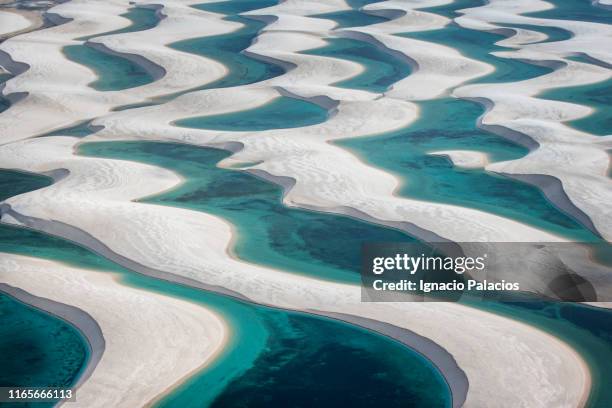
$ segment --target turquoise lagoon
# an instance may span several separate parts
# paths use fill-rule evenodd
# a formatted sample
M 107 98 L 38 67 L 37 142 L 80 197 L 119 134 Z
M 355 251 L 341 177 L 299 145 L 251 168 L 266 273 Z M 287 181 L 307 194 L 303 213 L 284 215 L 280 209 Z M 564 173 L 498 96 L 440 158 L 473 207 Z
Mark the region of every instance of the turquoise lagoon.
M 228 16 L 227 20 L 241 23 L 245 25 L 236 31 L 224 34 L 185 40 L 171 44 L 171 47 L 177 50 L 207 57 L 223 63 L 229 71 L 227 75 L 197 89 L 205 89 L 222 88 L 250 84 L 281 75 L 286 71 L 280 65 L 257 59 L 248 54 L 241 52 L 251 45 L 251 43 L 261 29 L 266 25 L 262 22 L 239 16 Z
M 91 69 L 98 75 L 98 79 L 87 85 L 98 91 L 118 91 L 144 85 L 154 81 L 153 76 L 140 65 L 127 58 L 107 52 L 104 52 L 85 44 L 64 46 L 63 51 L 67 58 Z M 104 35 L 118 34 L 146 30 L 151 28 L 158 24 L 159 20 L 155 9 L 140 7 L 133 7 L 126 13 L 121 15 L 133 21 L 130 25 L 122 29 L 88 36 L 78 39 L 84 41 Z
M 98 79 L 89 84 L 94 89 L 100 91 L 118 91 L 144 85 L 153 82 L 154 79 L 152 75 L 140 65 L 126 58 L 98 50 L 89 46 L 80 44 L 76 45 L 64 46 L 63 51 L 67 58 L 91 69 L 98 75 Z
M 446 407 L 450 405 L 450 393 L 442 376 L 424 357 L 384 336 L 335 320 L 265 307 L 134 273 L 72 242 L 24 228 L 0 224 L 0 251 L 60 261 L 79 267 L 111 271 L 120 274 L 122 283 L 199 303 L 219 313 L 226 319 L 232 332 L 230 344 L 210 367 L 195 375 L 156 405 L 164 407 L 235 406 L 256 404 L 262 401 L 280 402 L 290 394 L 308 404 L 315 403 L 322 407 L 335 407 L 339 399 L 337 386 L 348 390 L 341 401 L 354 406 L 366 406 L 372 401 L 383 401 L 389 406 L 413 406 Z M 45 372 L 39 370 L 25 378 L 35 378 L 37 385 L 57 384 L 62 381 L 76 382 L 85 357 L 83 340 L 79 343 L 68 334 L 77 332 L 62 328 L 60 319 L 47 320 L 42 328 L 33 322 L 44 319 L 28 307 L 1 297 L 0 313 L 10 310 L 10 320 L 3 314 L 2 334 L 0 347 L 5 347 L 9 361 L 0 366 L 0 378 L 12 378 L 22 374 L 15 367 L 38 369 L 38 359 L 45 355 L 44 363 L 56 362 Z M 1 176 L 13 182 L 18 174 L 24 178 L 18 184 L 23 186 L 30 182 L 31 189 L 47 185 L 48 179 L 28 174 L 2 171 Z M 21 350 L 31 357 L 32 365 L 23 365 L 24 354 L 19 355 L 19 363 L 11 358 L 13 350 Z M 319 370 L 305 375 L 304 370 L 313 366 Z M 377 387 L 362 387 L 355 384 L 375 384 Z M 65 369 L 68 364 L 72 371 Z

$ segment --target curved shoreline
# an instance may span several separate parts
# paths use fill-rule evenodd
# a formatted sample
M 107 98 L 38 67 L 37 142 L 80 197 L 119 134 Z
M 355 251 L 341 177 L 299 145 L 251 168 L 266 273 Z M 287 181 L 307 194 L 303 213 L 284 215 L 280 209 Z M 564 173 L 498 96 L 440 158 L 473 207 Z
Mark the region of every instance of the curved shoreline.
M 88 380 L 97 366 L 105 350 L 105 340 L 101 329 L 97 322 L 86 312 L 76 307 L 33 295 L 22 289 L 0 282 L 0 291 L 5 293 L 24 303 L 67 322 L 76 328 L 86 341 L 89 351 L 88 357 L 75 380 L 73 387 L 77 389 Z

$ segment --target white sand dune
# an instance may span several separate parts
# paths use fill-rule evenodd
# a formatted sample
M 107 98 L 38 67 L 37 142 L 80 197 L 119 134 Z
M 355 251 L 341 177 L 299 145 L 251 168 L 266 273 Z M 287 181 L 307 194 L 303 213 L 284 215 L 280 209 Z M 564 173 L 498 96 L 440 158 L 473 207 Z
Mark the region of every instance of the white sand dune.
M 4 253 L 0 256 L 0 271 L 3 283 L 20 288 L 35 296 L 76 307 L 93 317 L 102 331 L 105 343 L 92 346 L 103 347 L 102 356 L 94 371 L 76 391 L 77 401 L 68 405 L 77 407 L 129 407 L 140 406 L 154 399 L 212 360 L 223 348 L 229 334 L 228 328 L 222 318 L 201 306 L 167 296 L 121 284 L 117 274 L 76 268 L 57 262 Z
M 19 32 L 30 28 L 34 24 L 29 19 L 18 13 L 8 10 L 0 10 L 0 39 L 5 38 L 9 36 Z

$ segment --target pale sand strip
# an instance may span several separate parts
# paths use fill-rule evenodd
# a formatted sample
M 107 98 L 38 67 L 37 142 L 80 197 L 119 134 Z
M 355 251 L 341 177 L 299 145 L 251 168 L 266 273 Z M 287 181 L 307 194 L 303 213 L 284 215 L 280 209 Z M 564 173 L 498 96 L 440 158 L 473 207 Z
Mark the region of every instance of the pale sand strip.
M 16 33 L 30 28 L 33 24 L 29 19 L 14 11 L 9 9 L 4 10 L 0 9 L 0 39 L 5 38 Z
M 78 389 L 76 402 L 68 405 L 78 407 L 130 407 L 141 406 L 155 398 L 164 390 L 175 386 L 214 359 L 227 341 L 229 329 L 220 316 L 201 306 L 181 300 L 121 284 L 117 274 L 76 268 L 57 262 L 3 253 L 0 259 L 0 269 L 3 283 L 20 288 L 35 296 L 75 307 L 90 315 L 101 328 L 104 344 L 92 344 L 95 353 L 104 350 L 96 368 Z
M 181 181 L 166 170 L 137 163 L 72 156 L 73 138 L 45 138 L 12 144 L 13 148 L 19 145 L 31 151 L 12 150 L 14 164 L 30 161 L 27 168 L 41 172 L 57 168 L 67 168 L 71 173 L 50 187 L 9 199 L 4 209 L 3 221 L 24 223 L 45 231 L 70 238 L 143 273 L 160 270 L 207 285 L 216 290 L 225 289 L 256 302 L 291 309 L 358 316 L 408 329 L 437 343 L 450 353 L 465 372 L 470 384 L 466 406 L 484 406 L 493 398 L 503 406 L 558 407 L 575 407 L 588 391 L 588 374 L 579 356 L 563 343 L 531 327 L 508 319 L 455 304 L 427 303 L 370 304 L 361 302 L 360 289 L 354 286 L 328 282 L 269 269 L 228 258 L 228 246 L 232 238 L 232 228 L 224 221 L 208 214 L 169 207 L 129 202 L 139 195 L 170 188 Z M 155 180 L 155 185 L 144 186 L 141 180 Z M 9 156 L 1 159 L 7 164 Z
M 446 156 L 455 166 L 465 168 L 471 169 L 484 168 L 489 162 L 488 154 L 479 151 L 463 150 L 447 150 L 445 151 L 435 151 L 428 153 L 431 155 Z

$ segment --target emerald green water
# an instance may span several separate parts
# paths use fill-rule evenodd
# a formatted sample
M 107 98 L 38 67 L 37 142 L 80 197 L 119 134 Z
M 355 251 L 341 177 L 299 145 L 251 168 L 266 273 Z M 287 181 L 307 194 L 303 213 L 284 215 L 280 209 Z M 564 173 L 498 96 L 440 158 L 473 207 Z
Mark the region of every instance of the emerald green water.
M 67 58 L 74 62 L 81 64 L 91 69 L 98 75 L 99 78 L 87 85 L 98 91 L 115 91 L 138 87 L 153 82 L 154 78 L 142 67 L 126 58 L 99 51 L 86 45 L 71 45 L 63 47 L 63 51 Z
M 334 12 L 311 15 L 311 17 L 333 20 L 338 24 L 335 28 L 360 27 L 384 22 L 389 20 L 388 19 L 378 16 L 370 14 L 357 10 L 343 10 Z
M 92 38 L 109 35 L 113 35 L 147 30 L 157 26 L 160 20 L 157 14 L 156 9 L 144 7 L 132 7 L 125 13 L 120 15 L 132 21 L 130 25 L 124 28 L 83 37 L 77 38 L 80 41 L 86 41 Z
M 360 254 L 361 243 L 371 241 L 414 242 L 413 238 L 398 231 L 373 225 L 347 217 L 290 208 L 282 204 L 282 189 L 275 184 L 263 180 L 242 171 L 218 168 L 216 164 L 230 154 L 225 151 L 179 144 L 146 142 L 85 143 L 79 147 L 79 153 L 83 155 L 137 161 L 167 168 L 180 173 L 186 180 L 179 188 L 145 200 L 147 202 L 182 207 L 218 215 L 233 224 L 238 230 L 234 250 L 239 257 L 261 264 L 335 280 L 354 282 L 359 282 Z
M 281 96 L 263 105 L 252 109 L 224 114 L 189 118 L 176 121 L 174 125 L 185 127 L 215 130 L 240 131 L 259 131 L 271 129 L 302 127 L 324 122 L 329 116 L 328 111 L 313 103 L 293 98 Z
M 303 52 L 303 54 L 325 56 L 345 59 L 359 63 L 366 68 L 364 72 L 354 77 L 333 84 L 331 85 L 347 88 L 358 89 L 381 93 L 386 91 L 392 84 L 406 77 L 410 74 L 410 68 L 406 63 L 390 53 L 382 51 L 379 47 L 366 42 L 345 38 L 330 38 L 325 40 L 330 44 L 323 47 Z
M 344 385 L 349 392 L 342 400 L 353 406 L 364 406 L 369 401 L 386 401 L 390 407 L 411 406 L 446 407 L 450 405 L 450 393 L 440 373 L 423 357 L 389 338 L 338 321 L 250 304 L 231 298 L 136 274 L 72 242 L 24 228 L 0 224 L 0 251 L 56 260 L 79 267 L 105 270 L 120 273 L 122 283 L 198 303 L 221 314 L 229 325 L 232 336 L 229 344 L 213 364 L 192 378 L 156 405 L 164 407 L 237 406 L 246 402 L 256 404 L 251 399 L 281 402 L 289 394 L 309 404 L 317 395 L 317 407 L 335 407 L 338 399 L 337 389 L 331 384 Z M 0 345 L 6 344 L 6 357 L 11 357 L 21 344 L 28 343 L 27 352 L 33 351 L 35 344 L 42 346 L 64 347 L 54 351 L 64 364 L 75 361 L 74 355 L 80 348 L 57 336 L 50 340 L 42 335 L 31 323 L 36 316 L 27 316 L 30 321 L 11 311 L 13 323 L 0 326 L 0 331 L 9 330 L 6 336 L 0 337 Z M 22 184 L 31 181 L 30 189 L 43 186 L 36 176 L 20 173 L 24 178 Z M 36 379 L 36 385 L 51 384 L 64 378 L 57 376 Z M 327 367 L 308 377 L 304 376 L 304 368 Z M 0 171 L 0 180 L 7 176 L 14 182 L 15 172 Z M 20 368 L 36 367 L 23 364 L 24 359 L 22 354 L 18 356 Z M 10 364 L 1 364 L 0 375 L 12 372 L 4 369 Z M 359 387 L 360 383 L 368 386 L 375 383 L 376 387 Z M 253 381 L 258 378 L 266 378 L 267 382 Z M 54 367 L 58 371 L 63 366 L 57 363 Z M 0 313 L 6 308 L 0 301 Z M 20 309 L 19 313 L 26 313 L 27 309 Z M 70 381 L 76 380 L 74 371 Z M 34 359 L 40 353 L 32 353 Z M 388 389 L 395 390 L 390 396 Z

